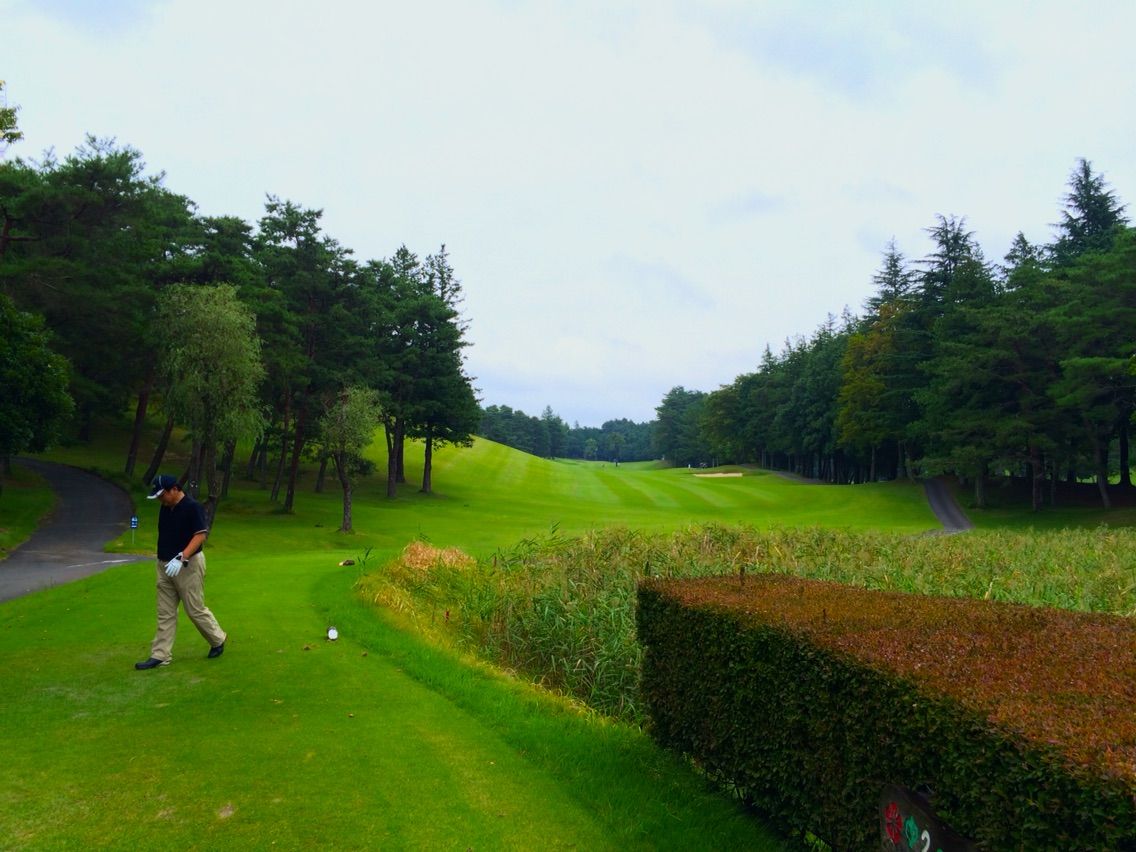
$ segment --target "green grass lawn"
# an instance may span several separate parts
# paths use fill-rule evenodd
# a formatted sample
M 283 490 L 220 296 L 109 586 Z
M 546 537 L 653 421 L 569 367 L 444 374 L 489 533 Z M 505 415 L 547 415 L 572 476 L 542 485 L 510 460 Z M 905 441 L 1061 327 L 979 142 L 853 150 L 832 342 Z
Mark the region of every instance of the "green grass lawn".
M 23 467 L 13 466 L 11 475 L 4 478 L 3 490 L 0 494 L 0 560 L 30 536 L 38 524 L 52 509 L 55 503 L 54 495 L 47 489 L 45 481 L 36 473 Z
M 480 440 L 471 448 L 446 448 L 435 454 L 435 496 L 416 493 L 421 451 L 408 451 L 409 483 L 396 500 L 387 500 L 380 476 L 361 484 L 355 495 L 355 535 L 337 533 L 342 508 L 334 479 L 319 496 L 306 476 L 292 515 L 282 515 L 257 485 L 236 480 L 209 542 L 207 600 L 231 638 L 224 657 L 208 662 L 204 643 L 183 616 L 172 666 L 136 673 L 131 664 L 146 657 L 155 624 L 152 564 L 130 565 L 0 605 L 0 848 L 324 848 L 455 849 L 780 848 L 762 827 L 632 727 L 612 723 L 427 643 L 357 600 L 351 588 L 362 566 L 340 567 L 347 557 L 377 566 L 416 538 L 483 556 L 555 527 L 568 534 L 611 525 L 663 530 L 704 522 L 921 531 L 937 527 L 918 486 L 896 483 L 851 487 L 811 486 L 748 470 L 741 477 L 705 478 L 683 469 L 541 460 Z M 151 552 L 156 508 L 140 498 L 136 548 L 126 531 L 111 550 Z M 75 448 L 59 455 L 69 461 L 111 471 L 121 462 L 107 449 Z M 342 631 L 337 643 L 323 638 L 330 623 Z M 7 519 L 10 490 L 0 504 Z

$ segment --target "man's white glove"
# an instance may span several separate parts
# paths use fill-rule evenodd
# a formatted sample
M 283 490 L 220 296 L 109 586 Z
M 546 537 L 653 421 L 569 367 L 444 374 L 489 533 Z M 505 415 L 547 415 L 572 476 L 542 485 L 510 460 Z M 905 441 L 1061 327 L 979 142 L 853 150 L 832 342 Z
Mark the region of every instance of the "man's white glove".
M 183 565 L 183 558 L 180 553 L 168 562 L 165 567 L 165 571 L 168 577 L 173 578 L 179 573 Z

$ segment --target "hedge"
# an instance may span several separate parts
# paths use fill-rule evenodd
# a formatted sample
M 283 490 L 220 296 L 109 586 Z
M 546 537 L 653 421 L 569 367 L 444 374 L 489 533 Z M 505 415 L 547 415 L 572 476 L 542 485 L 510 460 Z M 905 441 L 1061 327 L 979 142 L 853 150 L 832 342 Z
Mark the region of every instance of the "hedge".
M 869 591 L 835 583 L 775 575 L 752 575 L 693 580 L 647 580 L 639 585 L 637 627 L 644 650 L 642 690 L 652 734 L 660 744 L 687 755 L 791 836 L 815 835 L 838 851 L 880 847 L 880 792 L 887 785 L 932 791 L 932 805 L 941 819 L 983 849 L 1136 849 L 1136 623 L 1129 618 L 965 599 Z

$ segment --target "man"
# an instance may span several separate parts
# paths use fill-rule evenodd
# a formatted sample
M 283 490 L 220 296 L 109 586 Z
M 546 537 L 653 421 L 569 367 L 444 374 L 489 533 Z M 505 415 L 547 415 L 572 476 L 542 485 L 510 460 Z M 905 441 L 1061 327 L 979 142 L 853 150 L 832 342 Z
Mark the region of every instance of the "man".
M 157 562 L 157 628 L 149 659 L 135 664 L 135 669 L 146 670 L 170 664 L 177 624 L 177 610 L 179 600 L 187 615 L 210 646 L 207 658 L 214 659 L 222 655 L 227 637 L 210 610 L 205 606 L 203 585 L 206 568 L 203 546 L 208 534 L 203 507 L 182 490 L 176 478 L 169 475 L 158 475 L 153 481 L 148 499 L 158 499 L 161 504 L 158 521 Z

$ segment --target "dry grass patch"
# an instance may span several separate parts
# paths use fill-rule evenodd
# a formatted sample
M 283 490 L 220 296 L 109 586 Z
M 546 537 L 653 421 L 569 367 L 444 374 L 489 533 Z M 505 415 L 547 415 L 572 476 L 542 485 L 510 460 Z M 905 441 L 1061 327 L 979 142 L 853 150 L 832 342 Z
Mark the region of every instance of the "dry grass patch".
M 453 581 L 470 573 L 478 566 L 474 557 L 455 547 L 439 548 L 418 539 L 406 545 L 400 554 L 376 572 L 364 575 L 356 586 L 363 598 L 374 604 L 404 614 L 414 613 L 422 607 L 415 605 L 416 600 L 431 600 L 436 604 L 449 598 L 445 592 L 452 589 Z M 443 614 L 443 620 L 448 620 L 449 614 L 447 609 Z M 431 612 L 431 621 L 436 615 L 436 605 Z
M 399 557 L 392 563 L 392 567 L 400 567 L 422 573 L 430 572 L 440 566 L 453 569 L 468 569 L 476 566 L 476 560 L 456 547 L 438 548 L 421 541 L 413 541 L 405 547 Z

